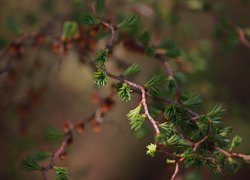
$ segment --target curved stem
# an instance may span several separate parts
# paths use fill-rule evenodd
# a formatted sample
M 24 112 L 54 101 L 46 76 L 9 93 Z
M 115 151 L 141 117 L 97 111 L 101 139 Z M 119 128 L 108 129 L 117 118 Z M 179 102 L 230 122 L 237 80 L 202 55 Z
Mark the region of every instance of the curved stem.
M 160 133 L 160 131 L 156 121 L 153 119 L 149 112 L 146 98 L 146 94 L 145 90 L 143 86 L 139 85 L 127 80 L 124 81 L 124 82 L 131 86 L 140 90 L 141 92 L 141 102 L 144 108 L 145 114 L 147 116 L 151 123 L 155 131 L 156 135 L 159 135 Z

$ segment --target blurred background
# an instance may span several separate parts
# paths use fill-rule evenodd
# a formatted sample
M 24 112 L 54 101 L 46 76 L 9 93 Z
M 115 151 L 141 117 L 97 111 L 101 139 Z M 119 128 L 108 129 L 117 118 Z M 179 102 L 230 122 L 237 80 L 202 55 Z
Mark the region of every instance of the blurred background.
M 170 37 L 175 39 L 182 52 L 182 56 L 173 62 L 173 66 L 177 73 L 182 78 L 186 90 L 201 94 L 205 102 L 204 111 L 209 109 L 217 102 L 223 103 L 227 110 L 224 120 L 225 125 L 233 127 L 234 133 L 239 135 L 243 138 L 243 142 L 237 150 L 244 153 L 250 153 L 250 144 L 248 140 L 250 133 L 250 83 L 249 79 L 250 57 L 250 50 L 240 42 L 238 34 L 235 30 L 235 26 L 250 27 L 250 0 L 140 0 L 106 0 L 105 16 L 115 21 L 125 14 L 139 13 L 146 29 L 152 33 L 152 44 L 156 44 L 165 39 Z M 19 169 L 19 161 L 25 156 L 37 150 L 45 150 L 52 151 L 56 149 L 58 144 L 49 142 L 44 139 L 44 129 L 48 127 L 63 128 L 64 121 L 77 121 L 91 115 L 96 110 L 96 105 L 92 103 L 91 96 L 95 88 L 91 69 L 81 61 L 76 51 L 69 51 L 65 57 L 59 56 L 52 51 L 50 44 L 40 47 L 30 46 L 19 48 L 20 56 L 7 55 L 1 56 L 0 63 L 1 70 L 8 66 L 8 72 L 0 74 L 0 135 L 2 156 L 0 160 L 0 180 L 38 179 L 42 178 L 40 172 L 27 173 Z M 153 141 L 152 131 L 145 135 L 139 133 L 135 134 L 130 128 L 126 115 L 131 108 L 135 107 L 139 97 L 134 95 L 133 101 L 128 103 L 121 102 L 118 97 L 114 98 L 116 103 L 115 107 L 105 117 L 99 133 L 95 133 L 90 125 L 87 125 L 83 134 L 74 136 L 74 142 L 68 149 L 69 153 L 64 161 L 59 161 L 59 165 L 67 166 L 71 173 L 71 179 L 76 180 L 86 179 L 91 180 L 111 180 L 168 179 L 174 170 L 173 166 L 165 164 L 165 158 L 160 154 L 153 159 L 146 155 L 146 145 Z M 41 31 L 49 33 L 51 37 L 60 38 L 64 20 L 79 20 L 82 14 L 91 8 L 92 0 L 0 0 L 0 49 L 2 53 L 5 47 L 19 37 L 35 32 Z M 159 63 L 153 59 L 127 50 L 122 44 L 118 44 L 114 56 L 118 59 L 130 64 L 137 61 L 143 68 L 142 73 L 135 79 L 142 84 L 155 71 L 160 68 Z M 177 179 L 197 180 L 202 179 L 223 179 L 213 176 L 209 169 L 183 169 Z M 249 179 L 250 166 L 245 164 L 242 169 L 227 179 Z M 115 63 L 109 62 L 108 66 L 112 71 L 117 73 L 122 72 Z M 97 91 L 104 96 L 109 93 L 109 88 Z M 102 46 L 102 41 L 94 47 Z M 54 178 L 53 172 L 49 175 Z

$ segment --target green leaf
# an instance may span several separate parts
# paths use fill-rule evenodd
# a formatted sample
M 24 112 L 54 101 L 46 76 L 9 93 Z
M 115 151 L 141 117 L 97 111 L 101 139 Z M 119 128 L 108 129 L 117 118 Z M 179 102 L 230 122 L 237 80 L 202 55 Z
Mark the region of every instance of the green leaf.
M 174 123 L 180 123 L 178 122 L 182 121 L 182 114 L 183 112 L 181 108 L 174 104 L 169 104 L 171 105 L 167 105 L 164 112 L 164 116 L 170 121 Z
M 173 145 L 188 146 L 192 145 L 193 144 L 189 141 L 184 139 L 184 138 L 177 134 L 176 134 L 172 136 L 167 140 L 168 144 Z
M 141 69 L 139 65 L 140 64 L 135 63 L 133 64 L 127 68 L 123 74 L 123 76 L 132 76 L 140 72 L 141 70 Z
M 173 123 L 163 122 L 165 123 L 161 123 L 159 126 L 160 130 L 160 132 L 166 136 L 168 138 L 169 138 L 175 134 L 177 133 L 177 131 Z
M 134 134 L 136 138 L 137 140 L 138 138 L 138 140 L 143 138 L 148 134 L 151 132 L 151 128 L 150 127 L 143 124 L 140 128 L 135 131 Z
M 167 140 L 168 139 L 172 136 L 176 134 L 177 132 L 175 127 L 173 123 L 170 123 L 167 122 L 163 123 L 159 125 L 160 133 L 157 137 L 157 142 L 162 144 L 166 144 Z
M 222 115 L 223 115 L 225 111 L 224 107 L 220 104 L 216 104 L 214 108 L 208 113 L 207 112 L 207 117 L 209 117 L 212 121 L 214 123 L 222 123 L 218 120 L 220 120 Z
M 145 54 L 148 56 L 153 57 L 155 54 L 155 49 L 152 47 L 146 47 L 145 50 Z
M 145 115 L 140 113 L 141 111 L 142 106 L 141 104 L 134 109 L 129 111 L 129 114 L 128 112 L 127 116 L 130 122 L 131 128 L 132 129 L 136 130 L 135 131 L 139 130 L 142 126 L 145 120 Z
M 162 41 L 164 42 L 160 44 L 159 47 L 162 48 L 167 49 L 171 49 L 176 47 L 176 42 L 173 40 L 175 39 L 169 38 L 167 39 L 164 41 Z
M 59 167 L 55 166 L 52 168 L 54 168 L 56 175 L 56 180 L 68 180 L 70 175 L 70 174 L 67 168 L 63 167 Z
M 129 111 L 129 113 L 127 115 L 128 118 L 132 120 L 141 115 L 140 114 L 140 113 L 142 106 L 141 104 L 134 109 Z
M 21 160 L 20 163 L 20 167 L 24 170 L 29 172 L 30 171 L 39 170 L 43 170 L 43 167 L 39 165 L 37 161 L 31 157 L 29 156 L 25 157 L 27 158 Z
M 97 14 L 101 14 L 99 13 L 103 12 L 105 3 L 105 0 L 97 0 L 96 2 L 96 6 L 95 6 Z
M 225 137 L 231 134 L 232 132 L 232 128 L 231 127 L 227 127 L 225 128 L 220 130 L 219 133 L 222 137 Z
M 160 85 L 163 80 L 163 77 L 160 75 L 154 74 L 144 86 L 147 88 L 153 88 L 158 85 Z
M 199 96 L 190 96 L 187 100 L 183 101 L 183 104 L 188 107 L 196 107 L 201 105 L 202 101 L 202 100 L 201 96 L 197 95 Z
M 193 166 L 197 166 L 201 167 L 199 166 L 204 165 L 206 164 L 206 162 L 203 158 L 203 155 L 202 154 L 198 154 L 194 153 L 192 148 L 188 148 L 181 154 L 181 158 L 182 157 L 185 159 L 184 162 L 186 168 Z
M 188 0 L 187 2 L 187 6 L 192 10 L 201 10 L 203 7 L 203 3 L 205 3 L 199 0 Z
M 131 95 L 132 91 L 130 87 L 130 86 L 125 83 L 124 82 L 120 88 L 119 87 L 118 95 L 122 100 L 123 101 L 127 102 L 131 100 Z
M 216 151 L 213 153 L 215 158 L 217 162 L 223 166 L 225 166 L 226 160 L 227 162 L 227 157 L 225 155 L 218 151 Z
M 234 138 L 232 140 L 231 146 L 230 147 L 230 151 L 234 150 L 242 141 L 242 138 L 239 136 L 238 135 L 234 136 Z
M 86 25 L 91 26 L 97 25 L 99 22 L 98 18 L 93 14 L 89 13 L 87 13 L 83 14 L 83 15 L 80 19 L 81 22 Z
M 176 81 L 175 81 L 174 77 L 170 76 L 169 76 L 167 80 L 167 86 L 166 84 L 167 88 L 167 92 L 169 96 L 174 96 L 176 91 L 177 85 Z
M 130 16 L 125 19 L 120 23 L 118 24 L 118 28 L 121 29 L 127 29 L 135 27 L 139 22 L 139 17 L 137 15 L 134 15 Z
M 145 120 L 145 115 L 139 115 L 141 116 L 137 116 L 135 119 L 131 120 L 130 119 L 130 123 L 131 129 L 132 129 L 136 131 L 138 131 L 142 127 Z
M 248 36 L 250 36 L 250 27 L 248 27 L 243 30 L 245 30 L 245 34 Z
M 52 156 L 52 153 L 47 151 L 42 151 L 38 152 L 29 156 L 30 158 L 37 162 L 44 160 L 47 158 Z
M 63 137 L 64 137 L 65 134 L 62 130 L 54 128 L 47 128 L 45 131 L 45 138 L 48 140 L 55 141 Z
M 166 56 L 170 58 L 176 58 L 180 56 L 181 55 L 181 51 L 176 47 L 174 48 L 169 49 L 166 53 Z
M 44 160 L 49 157 L 53 155 L 52 154 L 51 152 L 44 151 L 40 151 L 42 152 L 38 152 L 34 154 L 28 156 L 24 159 L 21 160 L 20 163 L 21 168 L 26 171 L 41 170 L 44 168 L 38 164 L 38 162 Z
M 166 53 L 165 53 L 167 57 L 174 58 L 175 58 L 181 55 L 181 51 L 177 48 L 176 42 L 171 38 L 166 39 L 163 43 L 162 42 L 159 46 L 160 48 L 164 48 L 166 51 Z
M 147 148 L 147 150 L 146 154 L 152 157 L 154 157 L 157 150 L 157 145 L 155 144 L 151 144 L 153 143 L 150 144 L 146 146 Z
M 149 45 L 150 38 L 151 36 L 149 32 L 148 31 L 144 31 L 139 37 L 140 42 L 146 47 Z
M 99 63 L 100 67 L 104 67 L 103 66 L 108 60 L 108 58 L 109 50 L 106 48 L 102 50 L 97 53 L 97 55 L 96 62 Z
M 204 115 L 203 115 L 198 119 L 200 120 L 196 122 L 196 123 L 199 129 L 203 132 L 207 132 L 207 131 L 209 127 L 208 125 L 209 123 L 208 117 Z
M 211 169 L 213 173 L 213 174 L 218 175 L 219 174 L 218 170 L 217 165 L 209 160 L 207 160 L 206 163 Z
M 235 160 L 229 157 L 228 160 L 230 166 L 233 171 L 236 172 L 240 169 L 240 163 L 239 163 Z
M 66 21 L 65 23 L 64 21 L 63 30 L 63 38 L 70 38 L 77 34 L 77 23 L 74 21 Z
M 107 83 L 107 74 L 102 70 L 97 70 L 99 71 L 95 72 L 93 76 L 94 76 L 96 85 L 99 87 L 101 86 L 105 86 Z
M 173 164 L 177 161 L 171 159 L 167 159 L 166 162 L 168 164 Z
M 215 134 L 214 137 L 214 141 L 221 147 L 227 147 L 230 142 L 229 139 L 228 139 L 224 137 L 219 134 Z
M 187 148 L 181 155 L 182 158 L 187 158 L 191 156 L 193 156 L 194 153 L 192 148 Z

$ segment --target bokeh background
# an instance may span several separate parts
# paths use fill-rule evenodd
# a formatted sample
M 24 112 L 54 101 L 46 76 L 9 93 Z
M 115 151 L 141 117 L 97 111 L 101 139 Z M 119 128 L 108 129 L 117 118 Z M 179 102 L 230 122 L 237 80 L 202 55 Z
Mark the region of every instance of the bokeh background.
M 250 57 L 250 49 L 240 43 L 237 32 L 231 28 L 237 25 L 245 27 L 250 26 L 250 0 L 229 0 L 225 1 L 199 0 L 107 0 L 105 14 L 111 18 L 119 17 L 123 14 L 139 13 L 145 26 L 152 34 L 152 43 L 156 44 L 167 37 L 173 37 L 182 50 L 182 57 L 175 61 L 172 65 L 185 74 L 178 73 L 179 76 L 184 76 L 185 88 L 203 96 L 205 110 L 210 108 L 217 102 L 223 103 L 227 110 L 224 120 L 225 124 L 233 127 L 234 133 L 239 135 L 243 138 L 243 142 L 237 150 L 246 153 L 250 153 L 250 145 L 249 141 L 250 131 L 250 83 L 249 79 Z M 57 127 L 62 128 L 64 121 L 77 121 L 89 116 L 97 107 L 90 101 L 94 86 L 91 69 L 79 60 L 78 54 L 72 50 L 63 58 L 51 52 L 50 47 L 31 47 L 24 49 L 22 58 L 11 62 L 12 70 L 8 73 L 0 76 L 0 138 L 1 142 L 0 179 L 6 180 L 37 179 L 42 178 L 39 172 L 26 173 L 19 169 L 19 161 L 25 156 L 37 150 L 47 150 L 52 151 L 57 148 L 57 144 L 45 141 L 43 135 L 45 127 Z M 174 170 L 172 166 L 165 163 L 164 157 L 160 154 L 153 159 L 146 155 L 146 147 L 152 140 L 152 132 L 142 136 L 131 131 L 126 116 L 127 112 L 136 105 L 138 98 L 135 94 L 133 102 L 123 103 L 115 96 L 116 105 L 106 117 L 101 127 L 101 133 L 94 133 L 91 126 L 87 126 L 83 134 L 75 136 L 74 143 L 69 147 L 67 159 L 58 163 L 68 167 L 71 173 L 71 179 L 76 180 L 86 179 L 91 180 L 135 180 L 168 179 Z M 55 36 L 61 33 L 63 21 L 76 19 L 89 8 L 93 1 L 86 0 L 0 0 L 0 49 L 3 50 L 5 46 L 24 34 L 38 31 L 42 28 Z M 143 84 L 152 72 L 160 68 L 158 63 L 153 59 L 128 51 L 120 43 L 115 52 L 115 57 L 128 63 L 138 62 L 143 68 L 143 72 L 135 79 Z M 177 179 L 222 179 L 213 175 L 208 169 L 183 169 Z M 242 170 L 227 179 L 249 179 L 250 166 L 244 164 Z M 114 63 L 110 62 L 109 67 L 114 72 L 121 72 Z M 9 57 L 1 59 L 0 66 L 3 67 Z M 100 90 L 103 95 L 108 94 L 108 89 Z M 54 178 L 53 172 L 49 175 Z

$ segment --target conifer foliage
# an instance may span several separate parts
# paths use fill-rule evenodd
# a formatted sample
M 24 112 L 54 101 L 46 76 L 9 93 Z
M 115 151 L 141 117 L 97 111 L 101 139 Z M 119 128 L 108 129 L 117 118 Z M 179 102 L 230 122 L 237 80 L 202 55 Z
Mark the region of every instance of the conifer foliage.
M 111 95 L 106 98 L 97 100 L 99 107 L 97 111 L 90 117 L 88 122 L 93 126 L 94 131 L 98 132 L 104 115 L 109 112 L 114 103 L 111 97 L 115 92 L 122 101 L 127 102 L 131 101 L 133 93 L 139 95 L 140 99 L 136 107 L 130 110 L 127 114 L 128 122 L 133 131 L 139 131 L 143 129 L 145 125 L 149 125 L 154 133 L 154 141 L 145 147 L 145 153 L 153 158 L 158 153 L 166 158 L 166 163 L 170 165 L 175 165 L 175 170 L 171 179 L 175 179 L 180 170 L 180 165 L 183 164 L 186 168 L 193 167 L 202 167 L 206 166 L 210 167 L 213 173 L 224 175 L 228 169 L 235 171 L 239 170 L 242 160 L 248 163 L 250 162 L 250 156 L 248 155 L 235 152 L 242 139 L 239 135 L 232 137 L 232 128 L 223 126 L 222 117 L 225 111 L 224 107 L 220 104 L 216 104 L 209 112 L 202 113 L 196 112 L 197 108 L 202 106 L 202 98 L 198 95 L 188 94 L 184 94 L 181 88 L 185 87 L 178 78 L 177 73 L 171 65 L 171 60 L 180 57 L 182 53 L 177 44 L 174 40 L 169 38 L 156 45 L 151 44 L 149 31 L 143 30 L 143 26 L 138 15 L 130 15 L 117 22 L 104 16 L 105 4 L 105 0 L 97 0 L 91 12 L 84 13 L 79 22 L 71 20 L 65 22 L 62 28 L 62 34 L 61 43 L 64 49 L 67 43 L 76 41 L 87 34 L 89 35 L 95 31 L 106 32 L 99 40 L 104 40 L 107 44 L 101 49 L 95 50 L 95 55 L 91 56 L 89 65 L 93 68 L 93 80 L 98 88 L 105 86 L 111 87 Z M 44 179 L 48 179 L 48 171 L 53 170 L 57 180 L 67 180 L 70 176 L 69 170 L 65 167 L 61 167 L 57 166 L 57 159 L 63 159 L 66 153 L 66 147 L 72 143 L 74 131 L 81 133 L 84 129 L 84 122 L 77 124 L 66 123 L 63 130 L 51 128 L 46 130 L 46 137 L 48 140 L 61 141 L 59 148 L 53 153 L 44 151 L 28 156 L 20 161 L 21 168 L 26 171 L 41 171 Z M 120 74 L 116 75 L 108 70 L 107 62 L 112 61 L 113 52 L 118 43 L 126 43 L 125 35 L 132 38 L 131 42 L 135 50 L 156 60 L 165 71 L 153 74 L 143 85 L 136 82 L 135 77 L 144 69 L 137 62 L 129 66 Z M 47 160 L 47 166 L 40 161 Z M 114 81 L 116 84 L 111 84 L 110 80 Z

